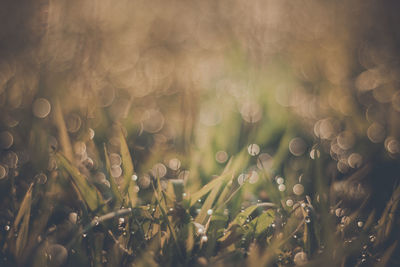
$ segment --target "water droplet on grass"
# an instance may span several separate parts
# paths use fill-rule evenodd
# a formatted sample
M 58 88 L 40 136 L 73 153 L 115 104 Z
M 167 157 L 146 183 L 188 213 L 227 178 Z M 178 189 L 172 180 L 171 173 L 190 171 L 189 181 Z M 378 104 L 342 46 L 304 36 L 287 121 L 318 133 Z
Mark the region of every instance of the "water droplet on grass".
M 243 174 L 243 173 L 239 175 L 237 180 L 239 185 L 243 185 L 247 179 L 248 177 L 248 175 L 247 174 Z
M 49 101 L 47 99 L 43 98 L 39 98 L 35 100 L 33 104 L 32 109 L 34 116 L 38 117 L 39 118 L 43 118 L 47 117 L 51 110 L 51 106 Z
M 40 173 L 38 174 L 34 177 L 34 180 L 39 184 L 45 184 L 47 181 L 47 177 L 44 173 Z
M 88 131 L 89 135 L 89 139 L 92 140 L 93 139 L 95 135 L 95 131 L 91 128 L 89 128 Z
M 312 149 L 310 152 L 310 158 L 312 159 L 316 159 L 320 157 L 320 151 L 317 149 Z
M 298 137 L 294 138 L 289 142 L 289 151 L 295 156 L 301 156 L 305 151 L 307 147 L 306 144 L 302 138 Z
M 297 253 L 296 253 L 293 260 L 296 266 L 297 265 L 303 265 L 307 263 L 307 254 L 304 252 L 299 252 Z
M 256 156 L 258 155 L 260 151 L 260 147 L 256 144 L 250 144 L 248 147 L 248 153 L 252 156 Z
M 252 171 L 250 176 L 249 178 L 249 182 L 250 184 L 254 184 L 259 180 L 259 176 L 257 172 L 256 171 Z
M 304 186 L 301 184 L 297 184 L 293 186 L 293 190 L 294 194 L 298 195 L 298 196 L 303 194 L 304 192 Z
M 121 157 L 119 154 L 115 153 L 112 153 L 109 155 L 110 163 L 112 166 L 117 165 L 115 166 L 120 166 L 122 162 Z
M 228 158 L 228 154 L 224 151 L 218 151 L 215 156 L 216 161 L 219 163 L 224 163 L 226 162 Z
M 12 134 L 8 131 L 4 131 L 0 133 L 0 148 L 5 149 L 9 149 L 13 144 L 14 139 Z
M 180 160 L 176 158 L 172 158 L 174 159 L 170 159 L 168 163 L 168 167 L 172 170 L 176 171 L 180 168 L 181 164 Z
M 154 165 L 151 171 L 152 171 L 153 176 L 156 177 L 161 178 L 165 176 L 167 172 L 167 170 L 164 164 L 160 163 L 158 163 Z
M 68 217 L 70 222 L 74 224 L 76 224 L 78 216 L 76 212 L 71 212 L 70 214 L 69 212 L 69 217 Z
M 72 114 L 70 114 L 66 119 L 66 121 L 65 121 L 68 132 L 73 133 L 74 133 L 78 132 L 82 124 L 82 121 L 79 115 L 74 113 Z
M 8 174 L 8 166 L 0 164 L 0 180 L 6 178 L 6 177 Z
M 201 237 L 201 241 L 203 242 L 207 242 L 208 241 L 208 237 L 205 235 Z
M 356 153 L 353 153 L 349 156 L 348 161 L 348 165 L 352 168 L 359 168 L 361 166 L 362 162 L 362 156 L 360 154 Z
M 258 157 L 257 163 L 257 167 L 261 170 L 268 170 L 272 167 L 273 161 L 272 157 L 267 153 L 261 153 Z
M 117 178 L 121 176 L 122 174 L 122 169 L 121 167 L 117 165 L 113 165 L 111 168 L 111 175 L 115 178 Z
M 376 238 L 376 236 L 375 235 L 371 235 L 370 234 L 369 239 L 371 243 L 375 242 Z

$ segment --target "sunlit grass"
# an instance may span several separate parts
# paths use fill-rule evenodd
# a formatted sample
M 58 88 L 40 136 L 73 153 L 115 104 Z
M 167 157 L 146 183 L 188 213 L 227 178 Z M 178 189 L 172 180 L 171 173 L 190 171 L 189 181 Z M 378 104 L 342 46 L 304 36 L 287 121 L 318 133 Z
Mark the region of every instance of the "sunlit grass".
M 381 21 L 390 8 L 369 3 L 290 3 L 286 1 L 181 1 L 164 2 L 105 1 L 50 1 L 44 5 L 28 4 L 18 8 L 10 2 L 10 21 L 1 25 L 0 78 L 0 266 L 317 266 L 395 266 L 399 264 L 398 238 L 400 189 L 399 184 L 399 116 L 400 106 L 398 52 L 390 30 L 397 31 L 390 23 Z

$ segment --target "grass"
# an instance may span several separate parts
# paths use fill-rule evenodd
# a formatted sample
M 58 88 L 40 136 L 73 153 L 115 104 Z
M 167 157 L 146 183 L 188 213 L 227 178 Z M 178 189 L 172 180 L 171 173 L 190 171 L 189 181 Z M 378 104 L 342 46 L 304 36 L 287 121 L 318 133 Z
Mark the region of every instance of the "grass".
M 370 5 L 310 4 L 308 12 L 298 4 L 262 7 L 261 1 L 253 8 L 240 1 L 198 4 L 144 4 L 136 7 L 136 1 L 121 1 L 119 5 L 87 2 L 78 11 L 75 4 L 50 1 L 48 10 L 37 12 L 48 16 L 44 35 L 31 40 L 26 34 L 36 30 L 35 15 L 15 25 L 35 25 L 27 30 L 10 34 L 9 38 L 31 41 L 25 45 L 6 45 L 0 69 L 0 266 L 343 266 L 399 266 L 399 206 L 400 196 L 399 173 L 399 101 L 396 53 L 379 43 L 394 42 L 384 37 L 364 40 L 370 21 L 376 22 L 376 28 L 389 29 Z M 335 16 L 343 16 L 343 25 L 329 22 L 330 9 Z M 263 7 L 268 11 L 264 22 Z
M 399 201 L 399 188 L 393 191 L 393 195 L 379 218 L 373 212 L 361 226 L 359 217 L 362 207 L 348 216 L 338 215 L 343 219 L 339 222 L 330 205 L 327 186 L 320 182 L 314 184 L 314 189 L 298 196 L 277 190 L 277 180 L 262 168 L 249 174 L 260 176 L 259 181 L 250 183 L 248 175 L 245 181 L 239 184 L 237 177 L 258 159 L 249 155 L 246 148 L 239 154 L 230 158 L 221 174 L 198 189 L 188 189 L 188 182 L 181 179 L 170 180 L 167 186 L 163 186 L 157 172 L 151 178 L 151 186 L 147 195 L 137 194 L 137 181 L 132 179 L 134 172 L 131 154 L 122 132 L 120 131 L 120 151 L 123 173 L 121 182 L 117 185 L 112 176 L 109 155 L 104 145 L 104 166 L 110 186 L 102 186 L 87 179 L 75 164 L 68 160 L 63 151 L 52 152 L 51 157 L 55 157 L 58 167 L 46 184 L 31 183 L 21 200 L 16 203 L 16 216 L 13 223 L 2 236 L 3 265 L 14 265 L 55 266 L 60 262 L 66 266 L 79 265 L 109 266 L 134 264 L 138 266 L 176 265 L 181 266 L 209 264 L 213 265 L 240 266 L 257 264 L 261 266 L 300 264 L 305 261 L 308 266 L 319 266 L 322 262 L 331 266 L 346 265 L 350 262 L 361 264 L 364 259 L 381 266 L 386 266 L 397 247 L 397 241 L 391 238 L 395 221 L 395 216 Z M 316 180 L 326 162 L 326 155 L 314 160 L 308 158 L 305 173 Z M 275 155 L 273 169 L 281 169 L 285 162 L 288 139 L 285 133 Z M 248 196 L 260 190 L 267 190 L 266 196 L 258 200 Z M 284 201 L 290 195 L 293 204 Z M 62 149 L 71 152 L 72 147 Z M 59 250 L 57 243 L 63 244 Z

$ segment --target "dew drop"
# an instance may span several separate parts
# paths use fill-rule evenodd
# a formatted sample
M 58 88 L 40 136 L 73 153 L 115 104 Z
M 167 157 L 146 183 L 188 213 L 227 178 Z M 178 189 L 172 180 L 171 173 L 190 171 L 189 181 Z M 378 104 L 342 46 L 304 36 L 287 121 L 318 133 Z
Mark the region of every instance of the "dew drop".
M 335 215 L 338 217 L 342 217 L 344 214 L 344 213 L 343 209 L 339 208 L 338 207 L 335 211 Z
M 6 177 L 8 173 L 8 167 L 4 165 L 0 164 L 0 180 L 6 178 Z
M 51 110 L 51 106 L 49 101 L 47 99 L 43 98 L 39 98 L 35 100 L 32 107 L 34 116 L 38 117 L 39 118 L 44 118 L 48 116 Z
M 292 199 L 287 199 L 286 202 L 286 206 L 291 207 L 292 207 L 294 203 Z
M 95 226 L 98 226 L 100 222 L 99 221 L 99 217 L 97 216 L 95 216 L 93 220 Z
M 250 184 L 254 184 L 259 180 L 259 176 L 257 172 L 256 171 L 252 171 L 250 176 L 249 179 L 248 178 Z
M 213 214 L 213 210 L 211 209 L 210 208 L 207 212 L 208 215 L 212 215 Z
M 121 167 L 117 165 L 113 165 L 111 168 L 111 175 L 116 178 L 120 177 L 122 174 L 122 169 Z
M 74 143 L 73 148 L 76 155 L 81 156 L 85 154 L 86 150 L 86 145 L 85 143 L 81 141 L 78 141 Z
M 363 221 L 359 221 L 358 220 L 357 225 L 359 228 L 363 227 L 364 224 Z
M 153 176 L 156 177 L 161 178 L 165 176 L 167 172 L 167 170 L 164 164 L 160 163 L 158 163 L 154 165 L 151 171 L 152 171 Z
M 385 130 L 383 126 L 378 123 L 374 123 L 370 125 L 370 126 L 367 130 L 367 135 L 371 142 L 376 143 L 382 142 L 384 140 L 385 136 Z
M 272 167 L 273 163 L 273 158 L 267 153 L 261 153 L 258 157 L 257 163 L 257 167 L 261 170 L 268 170 Z
M 0 132 L 0 148 L 4 149 L 8 149 L 13 145 L 14 139 L 12 134 L 8 131 L 2 131 L 4 132 Z
M 293 138 L 289 143 L 289 151 L 295 156 L 301 156 L 305 151 L 307 146 L 306 145 L 306 144 L 302 138 L 296 137 L 297 138 Z
M 375 242 L 376 238 L 375 235 L 371 235 L 370 234 L 369 239 L 371 243 Z
M 221 164 L 226 162 L 228 158 L 228 156 L 227 152 L 223 151 L 218 151 L 215 156 L 216 161 L 219 163 L 221 163 Z
M 76 212 L 71 212 L 70 214 L 69 212 L 69 217 L 68 217 L 70 222 L 74 224 L 76 224 L 78 216 Z
M 261 119 L 262 115 L 262 110 L 261 106 L 257 103 L 250 101 L 246 101 L 248 102 L 244 102 L 240 109 L 240 112 L 242 116 L 243 120 L 244 120 L 249 123 L 255 123 L 259 121 Z
M 239 185 L 243 185 L 247 179 L 248 177 L 248 175 L 242 173 L 242 174 L 239 175 L 237 180 Z
M 115 166 L 120 166 L 122 162 L 121 157 L 119 154 L 115 153 L 111 153 L 109 156 L 111 166 L 117 165 Z
M 361 166 L 362 162 L 362 156 L 360 154 L 356 153 L 353 153 L 349 156 L 348 161 L 348 165 L 352 168 L 359 168 Z
M 308 216 L 305 217 L 305 221 L 308 225 L 311 221 L 311 218 Z
M 204 236 L 201 237 L 201 241 L 203 242 L 207 242 L 208 241 L 208 237 L 204 235 Z
M 293 186 L 293 190 L 294 194 L 295 194 L 299 196 L 303 194 L 304 192 L 304 186 L 301 184 L 297 184 Z
M 93 139 L 95 135 L 95 131 L 91 128 L 89 128 L 88 131 L 89 135 L 89 139 L 92 140 Z
M 38 174 L 34 177 L 34 180 L 39 184 L 45 184 L 47 181 L 47 177 L 44 173 L 40 173 Z
M 313 148 L 310 152 L 310 158 L 312 159 L 316 159 L 320 157 L 320 152 L 319 150 L 314 148 L 314 150 Z
M 148 188 L 150 186 L 151 180 L 149 176 L 150 175 L 145 174 L 139 178 L 139 183 L 140 187 L 144 188 Z
M 171 170 L 176 171 L 180 168 L 181 164 L 181 161 L 179 159 L 175 158 L 171 159 L 170 159 L 168 163 L 168 166 Z
M 387 151 L 392 154 L 400 153 L 400 143 L 393 137 L 390 137 L 386 138 L 384 143 Z
M 297 253 L 296 253 L 293 260 L 296 266 L 297 265 L 303 265 L 307 263 L 307 254 L 304 252 L 299 252 Z
M 248 147 L 248 153 L 252 156 L 256 156 L 258 155 L 260 151 L 260 147 L 256 144 L 250 144 Z
M 8 167 L 9 168 L 17 168 L 18 162 L 18 157 L 16 153 L 12 151 L 8 151 L 4 157 L 3 159 L 3 163 L 5 163 Z
M 284 184 L 280 184 L 278 187 L 278 190 L 282 192 L 286 190 L 286 186 Z
M 279 184 L 279 185 L 284 183 L 284 179 L 281 177 L 277 177 L 276 180 L 277 184 Z
M 151 133 L 156 133 L 160 131 L 163 127 L 165 120 L 163 115 L 160 111 L 153 109 L 149 109 L 143 113 L 141 120 L 142 120 L 143 129 L 148 132 Z
M 79 115 L 73 113 L 68 116 L 66 120 L 66 125 L 68 132 L 73 133 L 74 133 L 78 132 L 82 124 L 82 121 Z

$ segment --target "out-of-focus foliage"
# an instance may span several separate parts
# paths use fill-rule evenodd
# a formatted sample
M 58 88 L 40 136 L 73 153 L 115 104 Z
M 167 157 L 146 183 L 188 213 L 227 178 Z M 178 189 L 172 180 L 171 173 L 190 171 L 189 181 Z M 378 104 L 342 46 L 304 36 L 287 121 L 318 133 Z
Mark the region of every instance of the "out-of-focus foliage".
M 70 0 L 17 1 L 4 0 L 0 7 L 0 266 L 199 266 L 208 265 L 235 266 L 286 266 L 295 265 L 318 266 L 399 266 L 399 207 L 400 99 L 398 5 L 395 1 L 266 1 L 224 0 L 220 1 Z

